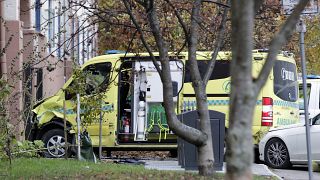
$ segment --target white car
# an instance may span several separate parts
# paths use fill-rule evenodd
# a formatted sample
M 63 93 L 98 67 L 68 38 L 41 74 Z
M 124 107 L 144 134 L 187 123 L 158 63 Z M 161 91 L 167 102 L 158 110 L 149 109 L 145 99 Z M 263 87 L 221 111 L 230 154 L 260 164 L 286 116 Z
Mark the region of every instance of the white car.
M 307 157 L 306 134 L 306 128 L 304 123 L 300 123 L 287 126 L 276 128 L 271 128 L 267 134 L 263 137 L 259 144 L 259 156 L 260 160 L 265 162 L 269 167 L 276 168 L 287 168 L 293 165 L 303 164 L 307 164 Z M 312 160 L 320 164 L 320 114 L 309 120 L 311 122 L 310 126 L 311 148 Z
M 307 78 L 307 87 L 306 91 L 309 98 L 307 100 L 308 102 L 309 118 L 313 118 L 314 117 L 318 114 L 320 113 L 320 76 L 312 75 L 308 75 Z M 301 122 L 304 122 L 304 106 L 303 95 L 302 80 L 299 80 L 299 100 L 300 118 Z

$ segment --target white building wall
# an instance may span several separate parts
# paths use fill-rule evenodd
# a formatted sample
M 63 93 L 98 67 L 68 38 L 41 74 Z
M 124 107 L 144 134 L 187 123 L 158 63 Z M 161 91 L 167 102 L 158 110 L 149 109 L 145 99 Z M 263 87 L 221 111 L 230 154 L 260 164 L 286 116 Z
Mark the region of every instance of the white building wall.
M 31 26 L 34 30 L 35 26 L 35 0 L 30 0 L 30 4 L 31 4 L 30 8 L 31 20 L 30 19 Z
M 6 21 L 20 20 L 20 0 L 5 0 L 4 2 L 5 6 L 4 17 L 5 15 L 4 19 L 8 20 Z

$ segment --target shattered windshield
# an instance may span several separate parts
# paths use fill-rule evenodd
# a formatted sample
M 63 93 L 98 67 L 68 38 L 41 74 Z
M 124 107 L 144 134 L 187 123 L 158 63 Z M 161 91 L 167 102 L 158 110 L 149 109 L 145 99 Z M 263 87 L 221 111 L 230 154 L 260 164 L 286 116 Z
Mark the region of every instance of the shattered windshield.
M 84 73 L 86 78 L 86 94 L 91 94 L 95 92 L 100 92 L 105 90 L 107 85 L 109 81 L 109 75 L 111 68 L 111 63 L 98 63 L 96 64 L 90 65 L 84 69 Z

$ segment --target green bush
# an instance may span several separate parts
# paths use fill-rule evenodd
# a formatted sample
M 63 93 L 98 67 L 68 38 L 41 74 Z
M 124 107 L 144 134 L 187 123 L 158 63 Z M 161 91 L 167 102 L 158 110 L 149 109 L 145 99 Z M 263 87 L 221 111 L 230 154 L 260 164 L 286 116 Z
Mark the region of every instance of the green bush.
M 10 138 L 9 132 L 10 124 L 8 124 L 7 112 L 6 107 L 6 103 L 7 97 L 10 92 L 10 88 L 5 80 L 1 79 L 0 80 L 0 158 L 5 157 L 8 151 L 8 149 L 7 144 L 11 144 L 6 142 L 11 139 Z
M 44 147 L 44 143 L 42 142 L 43 141 L 37 140 L 33 142 L 29 141 L 15 141 L 13 142 L 11 152 L 12 150 L 12 157 L 18 158 L 22 158 L 38 157 L 40 156 L 40 152 L 42 151 Z M 4 159 L 6 156 L 5 152 L 7 152 L 4 149 L 6 147 L 2 144 L 0 144 L 1 150 L 2 148 L 4 150 L 0 152 L 0 159 Z
M 29 141 L 21 141 L 23 142 L 18 141 L 14 144 L 13 149 L 13 153 L 14 157 L 39 157 L 39 152 L 43 150 L 44 146 L 44 144 L 42 141 L 38 140 L 37 140 L 33 142 Z

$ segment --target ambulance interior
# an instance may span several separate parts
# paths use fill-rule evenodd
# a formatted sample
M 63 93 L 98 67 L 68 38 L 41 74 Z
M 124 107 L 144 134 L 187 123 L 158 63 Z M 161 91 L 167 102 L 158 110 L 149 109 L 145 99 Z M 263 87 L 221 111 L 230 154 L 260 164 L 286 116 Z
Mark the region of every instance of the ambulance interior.
M 124 61 L 120 68 L 119 74 L 118 107 L 117 139 L 119 144 L 124 143 L 172 143 L 176 142 L 176 138 L 172 131 L 169 129 L 166 118 L 164 107 L 162 106 L 163 98 L 163 90 L 160 77 L 156 69 L 151 61 L 137 60 L 132 61 Z M 182 62 L 178 60 L 170 61 L 170 65 L 174 96 L 173 99 L 176 106 L 178 101 L 178 96 L 183 84 L 183 69 L 184 67 Z

